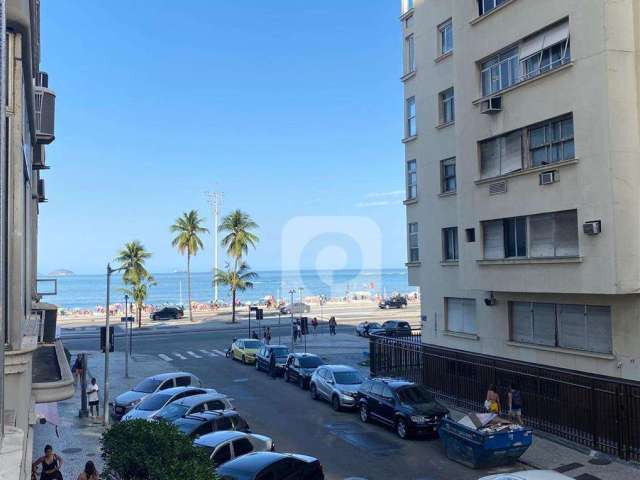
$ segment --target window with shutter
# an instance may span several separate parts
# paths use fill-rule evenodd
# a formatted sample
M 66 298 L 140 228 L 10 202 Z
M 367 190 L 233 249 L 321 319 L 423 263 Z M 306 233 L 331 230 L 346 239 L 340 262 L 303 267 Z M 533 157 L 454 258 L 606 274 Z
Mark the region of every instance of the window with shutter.
M 489 259 L 500 259 L 504 258 L 504 245 L 503 224 L 502 220 L 497 220 L 495 221 L 491 221 L 483 222 L 483 238 L 484 258 Z
M 476 303 L 475 299 L 454 298 L 445 298 L 445 302 L 447 326 L 447 331 L 471 334 L 477 334 L 476 317 Z
M 537 303 L 533 303 L 533 343 L 548 346 L 556 346 L 556 308 L 555 304 Z
M 555 252 L 554 245 L 554 218 L 553 214 L 532 215 L 529 220 L 530 234 L 530 257 L 553 257 Z
M 558 212 L 554 213 L 555 233 L 554 238 L 555 256 L 579 256 L 578 239 L 578 228 L 577 211 L 573 210 L 574 211 Z
M 587 345 L 587 350 L 595 352 L 608 353 L 612 353 L 612 337 L 611 308 L 608 306 L 587 306 L 586 317 Z
M 514 341 L 526 343 L 532 343 L 533 339 L 533 331 L 531 305 L 529 302 L 511 302 L 511 337 Z

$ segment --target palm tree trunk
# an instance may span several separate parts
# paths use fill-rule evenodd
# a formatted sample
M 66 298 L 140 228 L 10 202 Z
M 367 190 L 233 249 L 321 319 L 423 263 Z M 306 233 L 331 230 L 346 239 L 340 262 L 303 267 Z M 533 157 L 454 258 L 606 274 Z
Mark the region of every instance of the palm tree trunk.
M 138 318 L 138 327 L 141 328 L 141 311 L 142 313 L 141 303 L 136 303 L 137 311 L 136 313 Z
M 235 323 L 236 321 L 236 288 L 232 289 L 232 323 Z
M 193 322 L 192 312 L 191 291 L 191 286 L 190 265 L 190 253 L 188 253 L 187 256 L 187 263 L 188 285 L 188 291 L 189 313 L 189 318 L 190 322 Z

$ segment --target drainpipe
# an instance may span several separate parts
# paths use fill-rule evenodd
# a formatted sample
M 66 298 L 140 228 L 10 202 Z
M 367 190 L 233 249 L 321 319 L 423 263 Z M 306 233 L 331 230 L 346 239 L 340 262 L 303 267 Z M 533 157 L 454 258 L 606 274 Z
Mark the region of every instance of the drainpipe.
M 6 5 L 5 0 L 0 0 L 0 123 L 0 182 L 7 182 L 7 176 L 5 148 L 6 142 L 5 122 L 6 114 L 6 102 L 5 93 L 6 73 L 5 69 L 6 61 Z M 4 434 L 4 348 L 6 336 L 5 326 L 6 316 L 6 305 L 4 280 L 7 266 L 3 263 L 0 267 L 0 445 Z M 5 203 L 3 198 L 7 193 L 3 185 L 0 185 L 0 256 L 5 251 L 6 231 L 7 227 L 4 222 L 5 216 L 4 207 Z

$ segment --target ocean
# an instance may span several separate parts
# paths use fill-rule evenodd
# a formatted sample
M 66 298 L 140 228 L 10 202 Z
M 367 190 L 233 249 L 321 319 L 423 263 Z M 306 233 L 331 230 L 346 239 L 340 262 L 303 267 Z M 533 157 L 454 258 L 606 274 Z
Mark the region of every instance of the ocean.
M 289 290 L 303 288 L 303 297 L 323 295 L 329 298 L 339 298 L 349 295 L 375 294 L 386 295 L 414 292 L 415 288 L 409 287 L 406 269 L 385 269 L 381 270 L 357 270 L 284 272 L 274 271 L 257 272 L 259 276 L 254 282 L 254 287 L 238 294 L 238 299 L 242 302 L 257 302 L 269 295 L 289 301 L 290 297 Z M 100 275 L 72 275 L 55 277 L 57 281 L 57 295 L 45 296 L 42 300 L 66 309 L 85 309 L 94 310 L 97 305 L 104 306 L 106 298 L 106 274 Z M 187 276 L 186 272 L 152 274 L 158 284 L 150 288 L 146 303 L 155 305 L 187 303 Z M 193 272 L 192 277 L 192 300 L 199 302 L 207 302 L 213 300 L 212 274 L 207 272 Z M 111 286 L 111 304 L 124 303 L 122 279 L 120 275 L 113 274 Z M 219 300 L 230 304 L 231 296 L 227 287 L 219 285 Z M 293 301 L 298 301 L 300 293 L 296 293 Z M 55 278 L 44 276 L 38 278 Z

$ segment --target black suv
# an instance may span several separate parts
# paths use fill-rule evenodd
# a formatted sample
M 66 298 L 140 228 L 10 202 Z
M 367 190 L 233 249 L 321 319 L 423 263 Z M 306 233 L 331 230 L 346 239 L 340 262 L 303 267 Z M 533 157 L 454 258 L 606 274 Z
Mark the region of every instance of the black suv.
M 159 320 L 178 319 L 183 317 L 184 315 L 183 309 L 179 307 L 164 307 L 158 311 L 154 312 L 150 315 L 150 318 L 155 321 L 155 320 Z
M 399 296 L 395 297 L 385 300 L 381 301 L 378 306 L 382 309 L 397 308 L 402 308 L 407 307 L 407 298 Z
M 290 353 L 284 368 L 284 378 L 286 382 L 297 382 L 301 389 L 307 389 L 309 386 L 310 378 L 317 367 L 325 364 L 320 357 L 314 354 L 306 353 Z
M 447 408 L 440 404 L 425 387 L 408 381 L 389 379 L 372 379 L 364 382 L 358 390 L 358 405 L 360 413 L 360 417 L 363 422 L 374 420 L 394 428 L 399 437 L 404 439 L 414 435 L 431 434 L 436 432 L 440 422 L 449 412 Z
M 218 431 L 235 430 L 250 433 L 251 431 L 247 422 L 234 410 L 224 410 L 222 411 L 207 411 L 194 414 L 188 415 L 173 422 L 174 425 L 184 434 L 194 439 L 206 434 Z
M 410 324 L 405 321 L 390 320 L 385 322 L 378 328 L 370 328 L 368 332 L 370 336 L 371 335 L 380 335 L 394 337 L 411 336 L 412 333 Z

